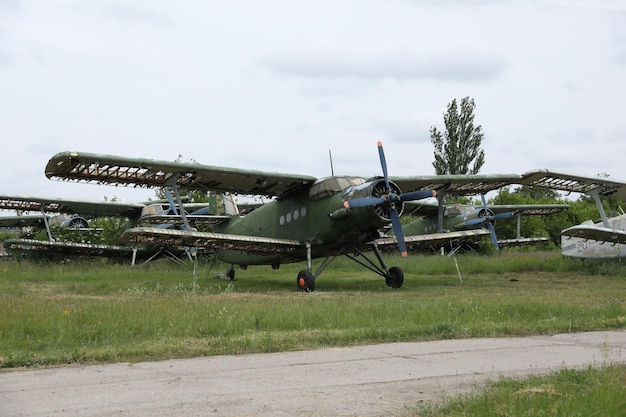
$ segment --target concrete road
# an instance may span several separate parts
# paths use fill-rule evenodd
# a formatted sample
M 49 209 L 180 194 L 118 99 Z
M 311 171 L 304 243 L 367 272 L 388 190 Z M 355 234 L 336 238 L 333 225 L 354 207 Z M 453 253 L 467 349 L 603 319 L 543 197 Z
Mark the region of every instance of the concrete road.
M 0 417 L 23 416 L 273 416 L 384 416 L 400 414 L 424 401 L 438 401 L 447 396 L 469 391 L 488 380 L 503 377 L 521 377 L 531 374 L 541 374 L 561 368 L 575 368 L 612 363 L 626 363 L 626 330 L 620 331 L 581 333 L 519 338 L 454 340 L 414 343 L 397 343 L 296 352 L 211 357 L 143 363 L 8 370 L 0 372 Z

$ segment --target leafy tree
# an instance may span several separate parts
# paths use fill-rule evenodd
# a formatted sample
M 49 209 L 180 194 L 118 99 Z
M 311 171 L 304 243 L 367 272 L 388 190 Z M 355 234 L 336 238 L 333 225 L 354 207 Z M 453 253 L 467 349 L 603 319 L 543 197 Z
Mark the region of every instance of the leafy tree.
M 455 174 L 477 174 L 485 161 L 484 152 L 481 148 L 482 141 L 484 136 L 481 125 L 474 125 L 474 114 L 475 104 L 473 99 L 466 97 L 461 100 L 459 107 L 455 98 L 449 103 L 444 116 L 445 131 L 441 132 L 434 124 L 430 129 L 431 141 L 434 146 L 435 161 L 433 163 L 436 175 Z

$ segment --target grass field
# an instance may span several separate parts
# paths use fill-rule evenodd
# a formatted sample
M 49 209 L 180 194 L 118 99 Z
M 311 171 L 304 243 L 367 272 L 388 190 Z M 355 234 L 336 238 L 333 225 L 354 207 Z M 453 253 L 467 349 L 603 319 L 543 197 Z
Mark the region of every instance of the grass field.
M 214 273 L 227 267 L 222 265 L 209 271 L 207 265 L 201 265 L 195 287 L 191 265 L 183 266 L 164 261 L 134 267 L 97 262 L 72 262 L 57 264 L 4 262 L 0 271 L 0 367 L 9 367 L 57 364 L 153 360 L 194 356 L 279 351 L 383 342 L 542 334 L 623 328 L 626 324 L 626 268 L 620 264 L 595 264 L 566 259 L 555 253 L 504 253 L 488 257 L 458 256 L 460 277 L 452 258 L 436 256 L 416 256 L 406 259 L 393 257 L 389 265 L 397 264 L 405 270 L 405 285 L 400 289 L 388 289 L 382 278 L 347 261 L 338 261 L 320 277 L 314 294 L 296 292 L 295 277 L 302 265 L 286 265 L 276 272 L 267 267 L 254 267 L 237 271 L 236 281 L 217 280 Z
M 254 267 L 237 271 L 236 281 L 217 279 L 214 273 L 225 270 L 227 265 L 212 267 L 201 262 L 194 280 L 192 265 L 177 265 L 164 260 L 136 267 L 95 261 L 72 261 L 61 264 L 7 261 L 0 264 L 0 368 L 86 363 L 155 360 L 196 356 L 294 350 L 384 342 L 523 335 L 617 329 L 626 327 L 626 266 L 618 262 L 581 262 L 552 252 L 530 253 L 504 252 L 489 256 L 465 255 L 455 258 L 433 256 L 389 257 L 388 265 L 398 265 L 405 270 L 405 285 L 399 289 L 387 288 L 383 279 L 347 260 L 338 260 L 319 278 L 314 293 L 301 293 L 296 290 L 296 274 L 304 265 L 286 265 L 275 271 L 268 267 Z M 440 405 L 415 410 L 408 416 L 479 415 L 539 415 L 519 410 L 532 403 L 537 409 L 582 410 L 582 414 L 548 412 L 547 415 L 590 415 L 607 400 L 623 404 L 626 369 L 622 366 L 551 375 L 543 379 L 504 381 L 474 395 L 451 399 Z M 585 405 L 574 401 L 575 393 L 588 392 L 589 379 L 602 388 L 588 393 Z
M 534 376 L 523 380 L 507 379 L 490 383 L 477 392 L 449 399 L 439 404 L 427 404 L 405 414 L 406 417 L 500 417 L 504 416 L 527 417 L 545 416 L 582 417 L 595 416 L 618 417 L 626 415 L 626 366 L 616 365 L 612 366 L 592 367 L 582 370 L 565 369 L 546 376 Z

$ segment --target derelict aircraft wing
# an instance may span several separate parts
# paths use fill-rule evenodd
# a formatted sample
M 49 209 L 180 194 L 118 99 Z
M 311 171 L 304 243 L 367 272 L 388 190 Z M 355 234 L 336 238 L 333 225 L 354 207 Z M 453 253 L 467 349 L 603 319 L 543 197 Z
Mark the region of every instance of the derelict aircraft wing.
M 128 218 L 137 217 L 146 204 L 138 204 L 102 201 L 94 201 L 63 199 L 28 196 L 0 195 L 0 210 L 14 210 L 20 212 L 38 212 L 47 213 L 78 214 L 89 217 L 126 217 Z
M 124 184 L 139 187 L 167 187 L 177 186 L 184 189 L 240 194 L 282 197 L 295 190 L 311 185 L 317 178 L 309 176 L 282 174 L 260 171 L 211 166 L 192 163 L 185 163 L 84 153 L 72 152 L 63 152 L 55 155 L 50 159 L 46 167 L 45 174 L 49 179 L 70 180 L 103 184 Z
M 4 216 L 0 216 L 0 227 L 20 227 L 39 226 L 44 224 L 45 218 L 44 220 L 45 214 L 35 214 L 33 215 L 22 215 Z
M 602 221 L 595 223 L 590 220 L 566 229 L 561 232 L 561 247 L 563 255 L 573 257 L 599 259 L 622 258 L 626 251 L 619 246 L 626 242 L 626 215 L 622 214 L 614 217 L 607 217 L 600 198 L 601 196 L 626 199 L 626 182 L 602 177 L 589 177 L 548 170 L 535 170 L 522 175 L 520 183 L 524 185 L 544 187 L 560 191 L 582 193 L 593 198 Z

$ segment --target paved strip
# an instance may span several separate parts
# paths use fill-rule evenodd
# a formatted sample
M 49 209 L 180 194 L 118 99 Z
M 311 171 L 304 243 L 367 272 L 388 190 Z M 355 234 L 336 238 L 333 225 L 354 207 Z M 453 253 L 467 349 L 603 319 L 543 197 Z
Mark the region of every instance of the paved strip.
M 578 333 L 516 338 L 491 338 L 408 343 L 394 343 L 310 351 L 206 357 L 180 360 L 102 365 L 9 370 L 0 372 L 0 415 L 4 417 L 25 416 L 82 416 L 273 416 L 378 416 L 399 414 L 423 401 L 438 401 L 443 397 L 469 391 L 488 380 L 545 373 L 562 368 L 576 368 L 626 362 L 626 330 L 621 331 Z

